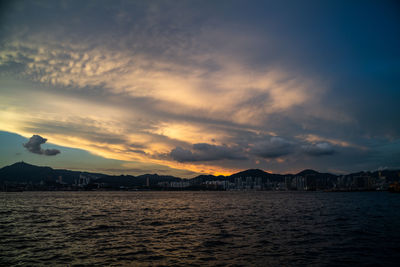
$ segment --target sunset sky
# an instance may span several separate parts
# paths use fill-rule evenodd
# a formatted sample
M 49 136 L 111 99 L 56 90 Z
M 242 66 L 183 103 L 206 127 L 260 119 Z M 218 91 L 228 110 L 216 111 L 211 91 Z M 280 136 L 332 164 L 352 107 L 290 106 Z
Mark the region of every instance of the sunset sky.
M 0 167 L 22 160 L 34 164 L 62 168 L 131 175 L 153 173 L 192 177 L 200 173 L 227 174 L 250 168 L 257 168 L 276 173 L 293 173 L 307 168 L 340 174 L 348 172 L 384 168 L 400 168 L 400 4 L 396 1 L 141 1 L 17 1 L 1 1 L 0 15 Z

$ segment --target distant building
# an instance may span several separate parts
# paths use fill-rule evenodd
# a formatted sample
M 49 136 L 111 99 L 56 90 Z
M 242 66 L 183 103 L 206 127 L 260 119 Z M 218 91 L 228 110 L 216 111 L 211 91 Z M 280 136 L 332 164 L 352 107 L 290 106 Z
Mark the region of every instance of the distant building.
M 306 175 L 305 178 L 305 190 L 311 191 L 315 191 L 317 187 L 316 184 L 317 186 L 316 182 L 316 178 L 315 175 Z
M 252 177 L 246 177 L 246 189 L 250 190 L 251 188 L 252 190 L 253 185 L 253 181 Z
M 256 177 L 255 180 L 254 185 L 254 189 L 257 190 L 262 190 L 262 178 L 260 177 Z
M 80 175 L 78 181 L 78 186 L 82 187 L 87 186 L 90 182 L 90 177 L 85 176 L 81 174 Z
M 305 180 L 305 178 L 301 176 L 295 176 L 293 180 L 291 185 L 293 189 L 295 189 L 299 191 L 302 191 L 306 189 Z
M 170 182 L 170 187 L 173 188 L 185 188 L 190 186 L 190 182 L 186 181 L 181 181 L 177 182 Z
M 236 177 L 235 180 L 235 189 L 241 190 L 242 188 L 243 190 L 243 182 L 241 177 Z
M 285 184 L 286 190 L 290 190 L 291 188 L 292 181 L 290 176 L 285 176 Z

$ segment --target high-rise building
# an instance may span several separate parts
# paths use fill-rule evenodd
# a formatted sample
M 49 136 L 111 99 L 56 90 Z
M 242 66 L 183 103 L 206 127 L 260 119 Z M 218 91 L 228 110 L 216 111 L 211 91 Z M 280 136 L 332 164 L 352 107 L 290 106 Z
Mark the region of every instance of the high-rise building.
M 241 177 L 236 177 L 235 180 L 235 188 L 239 190 L 243 189 L 243 182 Z
M 252 177 L 248 176 L 247 178 L 246 176 L 246 189 L 252 189 L 253 187 L 253 181 Z
M 84 175 L 80 174 L 78 182 L 78 186 L 82 186 L 80 187 L 88 185 L 90 182 L 90 178 Z
M 262 178 L 260 177 L 256 177 L 255 180 L 254 185 L 254 189 L 257 190 L 261 190 L 262 188 Z
M 290 190 L 291 188 L 291 182 L 292 184 L 291 177 L 289 176 L 285 176 L 285 182 L 286 190 Z

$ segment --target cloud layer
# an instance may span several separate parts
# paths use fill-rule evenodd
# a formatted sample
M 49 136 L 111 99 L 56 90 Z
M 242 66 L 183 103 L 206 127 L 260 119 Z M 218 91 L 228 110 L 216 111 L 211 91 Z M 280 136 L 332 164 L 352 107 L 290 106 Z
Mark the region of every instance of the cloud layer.
M 299 4 L 287 5 L 234 1 L 229 4 L 179 1 L 171 2 L 118 2 L 110 9 L 107 2 L 88 3 L 43 1 L 11 3 L 1 22 L 0 55 L 0 129 L 28 136 L 33 132 L 50 138 L 54 144 L 83 149 L 103 157 L 133 162 L 138 166 L 148 164 L 198 172 L 226 173 L 254 167 L 280 172 L 312 168 L 335 171 L 374 167 L 378 153 L 383 161 L 393 158 L 393 151 L 387 148 L 400 139 L 400 109 L 395 100 L 398 96 L 398 38 L 373 29 L 388 29 L 398 18 L 386 10 L 364 4 L 361 12 L 351 12 L 351 3 L 344 10 L 339 2 L 328 10 L 321 4 L 312 5 L 315 10 L 312 17 L 305 6 Z M 44 138 L 28 146 L 35 153 L 57 153 L 40 149 Z M 339 29 L 344 23 L 359 36 L 350 38 Z M 386 47 L 370 43 L 370 36 L 379 36 Z M 353 21 L 361 21 L 372 27 L 360 27 Z
M 287 155 L 293 152 L 295 147 L 293 143 L 280 137 L 277 137 L 273 136 L 267 140 L 259 142 L 254 144 L 251 150 L 254 154 L 260 157 L 265 158 L 276 158 Z
M 238 148 L 230 148 L 226 146 L 218 146 L 205 143 L 198 143 L 193 145 L 192 150 L 187 150 L 180 147 L 177 147 L 172 150 L 169 155 L 172 159 L 181 162 L 211 161 L 224 160 L 242 160 L 246 159 L 242 151 Z
M 305 146 L 303 148 L 305 152 L 306 153 L 312 156 L 331 155 L 335 153 L 335 151 L 333 147 L 330 143 L 324 142 L 322 143 L 318 143 L 313 145 Z

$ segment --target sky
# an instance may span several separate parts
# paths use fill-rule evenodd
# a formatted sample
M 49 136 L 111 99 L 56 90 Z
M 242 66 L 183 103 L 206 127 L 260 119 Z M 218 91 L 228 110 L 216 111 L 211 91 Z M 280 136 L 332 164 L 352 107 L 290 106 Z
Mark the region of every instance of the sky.
M 22 160 L 45 166 L 110 173 L 137 174 L 154 173 L 191 177 L 201 174 L 229 174 L 253 167 L 276 173 L 294 173 L 307 168 L 339 174 L 357 171 L 400 167 L 400 5 L 394 1 L 158 1 L 21 1 L 1 1 L 0 13 L 0 167 Z

